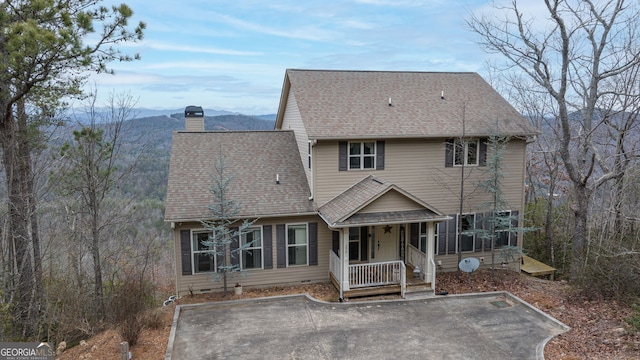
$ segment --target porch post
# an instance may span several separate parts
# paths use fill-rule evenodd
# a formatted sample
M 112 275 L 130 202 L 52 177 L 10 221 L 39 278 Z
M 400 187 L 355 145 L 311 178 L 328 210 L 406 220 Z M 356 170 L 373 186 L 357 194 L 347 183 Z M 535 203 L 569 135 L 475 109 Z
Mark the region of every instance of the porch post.
M 425 274 L 425 281 L 431 282 L 436 270 L 434 266 L 432 261 L 434 257 L 435 245 L 435 230 L 434 232 L 435 223 L 431 222 L 427 222 L 427 246 L 425 259 L 425 263 L 423 268 L 426 269 Z M 433 287 L 436 284 L 432 284 Z
M 342 300 L 344 291 L 350 290 L 349 283 L 350 274 L 349 271 L 349 228 L 340 228 L 340 258 L 342 270 L 342 277 L 340 287 L 340 297 Z

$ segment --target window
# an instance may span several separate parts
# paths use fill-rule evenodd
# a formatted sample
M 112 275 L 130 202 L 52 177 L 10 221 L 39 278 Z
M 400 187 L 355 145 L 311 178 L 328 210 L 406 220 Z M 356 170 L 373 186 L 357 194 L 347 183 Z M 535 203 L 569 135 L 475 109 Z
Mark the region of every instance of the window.
M 480 148 L 478 139 L 464 140 L 458 139 L 454 139 L 454 166 L 471 165 L 478 165 L 479 153 Z
M 361 260 L 360 256 L 361 252 L 360 229 L 360 228 L 355 227 L 349 228 L 349 261 L 359 261 Z
M 241 252 L 240 261 L 241 269 L 262 269 L 262 232 L 260 227 L 249 227 L 241 237 Z
M 475 214 L 465 214 L 460 217 L 461 224 L 460 243 L 460 251 L 463 252 L 474 251 L 474 246 L 475 234 L 472 232 L 475 228 Z
M 296 265 L 306 265 L 308 262 L 308 247 L 307 224 L 297 224 L 295 225 L 287 225 L 287 263 L 289 266 Z
M 498 213 L 495 219 L 495 225 L 496 235 L 495 244 L 495 248 L 500 248 L 504 246 L 508 246 L 510 243 L 510 236 L 516 236 L 511 234 L 511 211 L 504 211 Z
M 309 141 L 308 144 L 308 168 L 311 169 L 312 163 L 311 164 L 312 158 L 311 159 L 312 154 L 312 148 L 311 141 Z
M 375 169 L 376 149 L 376 142 L 349 142 L 349 169 Z
M 427 241 L 428 235 L 427 228 L 427 224 L 428 223 L 424 222 L 420 224 L 419 249 L 422 252 L 426 254 L 427 250 Z
M 193 263 L 194 273 L 215 272 L 216 268 L 215 260 L 216 256 L 211 246 L 207 246 L 202 242 L 210 241 L 211 232 L 205 231 L 194 231 L 192 234 Z

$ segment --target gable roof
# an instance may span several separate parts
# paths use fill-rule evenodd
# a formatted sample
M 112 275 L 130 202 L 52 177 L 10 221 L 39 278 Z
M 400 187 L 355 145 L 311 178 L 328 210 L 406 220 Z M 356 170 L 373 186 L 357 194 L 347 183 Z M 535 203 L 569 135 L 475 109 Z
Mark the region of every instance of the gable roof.
M 275 128 L 281 126 L 290 91 L 294 96 L 309 139 L 432 137 L 445 137 L 460 136 L 462 132 L 462 122 L 464 118 L 466 136 L 488 136 L 498 120 L 501 134 L 519 136 L 535 135 L 536 131 L 523 116 L 519 113 L 481 77 L 477 73 L 463 72 L 416 72 L 302 70 L 288 69 L 286 73 Z
M 225 132 L 174 132 L 171 153 L 165 212 L 165 221 L 195 221 L 210 218 L 208 206 L 212 204 L 213 196 L 210 190 L 214 171 L 214 164 L 221 148 L 228 169 L 234 178 L 229 186 L 229 196 L 241 205 L 239 217 L 264 217 L 280 215 L 314 214 L 313 202 L 308 199 L 310 192 L 298 151 L 294 135 L 292 131 L 227 131 Z M 276 184 L 276 176 L 279 176 L 280 184 Z
M 394 223 L 415 222 L 439 219 L 446 219 L 447 217 L 437 210 L 390 182 L 383 180 L 372 175 L 369 175 L 321 206 L 317 211 L 321 218 L 331 227 L 336 227 L 382 223 Z M 380 213 L 357 213 L 362 209 L 391 191 L 397 191 L 412 201 L 424 208 L 420 210 L 396 211 L 388 211 Z

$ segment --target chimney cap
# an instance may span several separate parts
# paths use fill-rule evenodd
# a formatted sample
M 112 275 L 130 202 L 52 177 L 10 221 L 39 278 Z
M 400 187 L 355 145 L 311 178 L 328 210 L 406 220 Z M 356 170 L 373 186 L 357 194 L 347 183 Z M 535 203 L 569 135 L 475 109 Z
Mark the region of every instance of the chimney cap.
M 202 107 L 198 106 L 190 105 L 185 108 L 185 117 L 204 117 L 204 111 Z

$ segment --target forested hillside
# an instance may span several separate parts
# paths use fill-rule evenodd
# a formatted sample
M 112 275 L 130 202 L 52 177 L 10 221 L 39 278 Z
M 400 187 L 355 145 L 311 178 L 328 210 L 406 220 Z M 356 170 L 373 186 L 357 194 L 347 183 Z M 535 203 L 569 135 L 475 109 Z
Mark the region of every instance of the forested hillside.
M 126 185 L 125 192 L 146 198 L 164 200 L 166 189 L 171 142 L 173 131 L 185 130 L 184 114 L 177 113 L 170 116 L 159 116 L 139 118 L 127 121 L 125 125 L 126 131 L 123 143 L 139 142 L 145 147 L 137 161 L 136 172 L 140 175 L 130 179 L 131 183 Z M 240 115 L 220 115 L 218 116 L 205 116 L 205 130 L 210 131 L 241 130 L 273 130 L 275 115 L 267 115 L 263 117 Z

